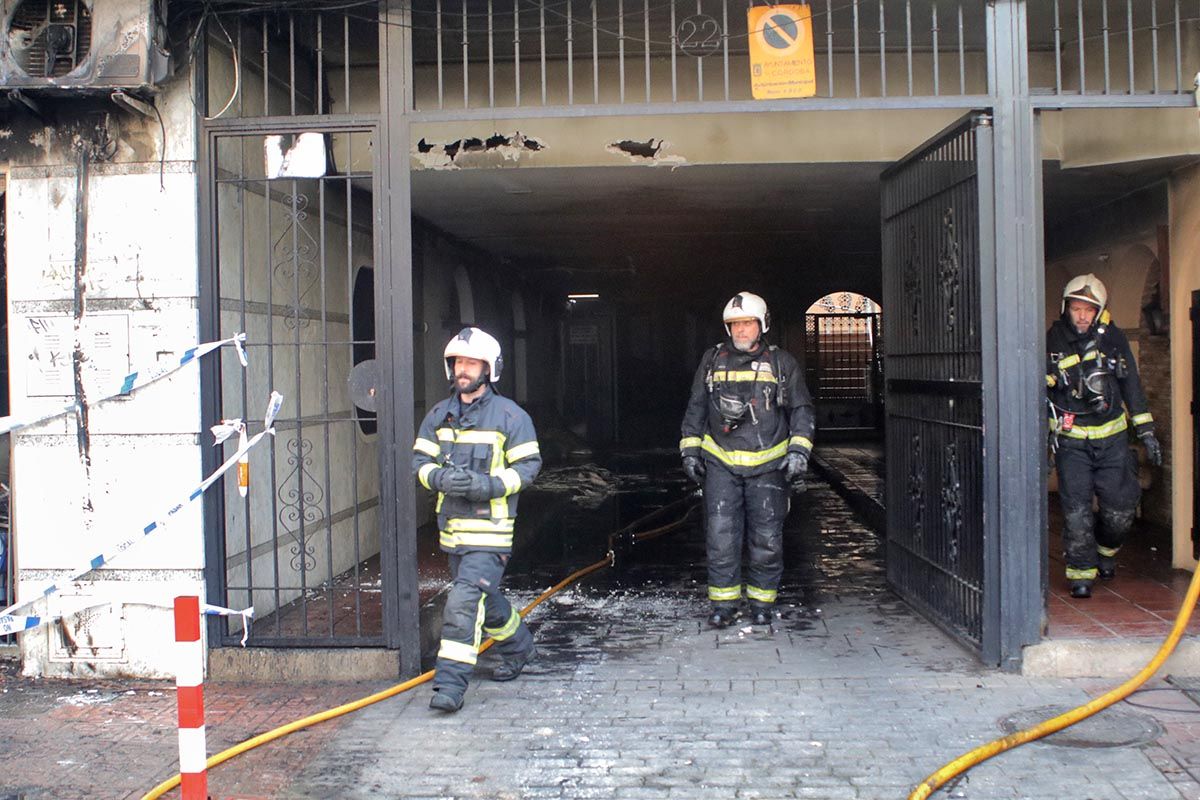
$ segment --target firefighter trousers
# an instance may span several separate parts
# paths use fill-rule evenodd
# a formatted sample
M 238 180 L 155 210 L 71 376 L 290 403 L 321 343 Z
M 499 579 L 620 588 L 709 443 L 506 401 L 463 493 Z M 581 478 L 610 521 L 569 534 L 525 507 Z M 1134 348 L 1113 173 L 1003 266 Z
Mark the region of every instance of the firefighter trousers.
M 432 687 L 460 698 L 465 692 L 476 662 L 481 642 L 485 635 L 496 640 L 495 648 L 505 660 L 523 656 L 533 645 L 533 636 L 516 610 L 498 589 L 510 555 L 494 552 L 472 551 L 460 554 L 449 554 L 449 566 L 453 581 L 444 607 L 442 634 Z
M 782 554 L 782 529 L 788 510 L 790 490 L 783 472 L 778 470 L 750 477 L 738 476 L 711 460 L 707 465 L 704 492 L 707 532 L 708 593 L 714 607 L 731 607 L 739 603 L 742 593 L 742 549 L 747 551 L 745 594 L 754 606 L 769 607 L 775 603 L 783 567 Z
M 1119 549 L 1132 526 L 1141 492 L 1138 481 L 1136 452 L 1129 447 L 1127 435 L 1122 433 L 1097 440 L 1077 440 L 1060 437 L 1056 457 L 1060 500 L 1064 517 L 1063 539 L 1067 579 L 1074 581 L 1090 581 L 1096 578 L 1099 566 L 1111 566 Z M 1099 499 L 1099 525 L 1093 508 L 1093 496 Z

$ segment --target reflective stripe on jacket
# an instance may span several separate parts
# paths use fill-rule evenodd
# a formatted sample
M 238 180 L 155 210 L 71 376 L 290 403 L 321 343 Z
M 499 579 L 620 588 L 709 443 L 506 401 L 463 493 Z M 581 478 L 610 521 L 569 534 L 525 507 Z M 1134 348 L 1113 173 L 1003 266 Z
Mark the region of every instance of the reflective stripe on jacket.
M 722 465 L 736 474 L 755 475 L 778 469 L 787 451 L 809 452 L 812 448 L 814 417 L 812 402 L 798 361 L 786 351 L 762 345 L 750 352 L 737 351 L 729 341 L 709 349 L 702 359 L 694 379 L 688 405 L 681 428 L 680 455 L 694 455 Z M 733 425 L 728 424 L 722 412 L 720 400 L 722 395 L 746 406 L 745 414 Z
M 490 477 L 491 499 L 472 502 L 461 496 L 438 493 L 436 507 L 440 547 L 449 552 L 486 551 L 511 552 L 519 492 L 533 483 L 541 467 L 542 461 L 532 420 L 515 402 L 497 394 L 490 387 L 479 400 L 464 406 L 455 395 L 436 404 L 422 420 L 414 446 L 413 467 L 419 481 L 426 489 L 432 489 L 431 477 L 436 470 L 452 465 Z

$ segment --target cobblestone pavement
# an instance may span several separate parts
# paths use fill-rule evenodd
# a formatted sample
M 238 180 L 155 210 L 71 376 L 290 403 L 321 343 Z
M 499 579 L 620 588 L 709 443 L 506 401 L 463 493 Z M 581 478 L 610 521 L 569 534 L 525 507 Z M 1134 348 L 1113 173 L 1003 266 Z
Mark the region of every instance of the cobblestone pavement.
M 999 720 L 1018 709 L 1080 703 L 1110 687 L 1095 681 L 1034 679 L 989 671 L 885 590 L 875 539 L 830 488 L 818 483 L 799 499 L 787 531 L 788 567 L 780 601 L 781 616 L 770 630 L 743 625 L 717 633 L 704 627 L 702 533 L 696 526 L 640 546 L 625 567 L 601 571 L 531 614 L 541 656 L 513 683 L 488 682 L 486 654 L 462 712 L 448 716 L 429 711 L 427 686 L 253 751 L 209 772 L 213 798 L 796 798 L 900 798 L 942 763 L 1000 734 Z M 161 683 L 66 684 L 7 677 L 0 695 L 0 798 L 136 797 L 175 770 L 174 691 Z M 1200 800 L 1200 693 L 1160 680 L 1119 709 L 1153 715 L 1165 733 L 1150 745 L 1083 749 L 1038 742 L 988 761 L 934 797 L 1100 800 Z M 380 686 L 331 683 L 319 686 L 208 685 L 209 752 L 313 711 L 367 694 Z M 555 558 L 537 562 L 511 576 L 514 599 L 526 601 L 566 572 Z M 577 542 L 568 548 L 575 559 L 585 547 Z

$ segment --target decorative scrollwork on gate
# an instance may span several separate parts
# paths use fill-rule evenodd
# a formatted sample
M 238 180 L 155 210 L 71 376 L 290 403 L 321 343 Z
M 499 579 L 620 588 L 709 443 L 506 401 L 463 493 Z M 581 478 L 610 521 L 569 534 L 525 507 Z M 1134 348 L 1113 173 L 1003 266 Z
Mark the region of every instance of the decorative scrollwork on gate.
M 910 469 L 907 481 L 907 493 L 911 503 L 912 513 L 912 528 L 914 545 L 919 545 L 923 537 L 924 487 L 924 478 L 923 461 L 921 451 L 921 438 L 919 434 L 915 434 L 911 437 L 910 450 L 911 456 Z
M 286 210 L 287 225 L 272 246 L 273 275 L 284 296 L 292 298 L 290 313 L 283 319 L 288 328 L 306 327 L 310 322 L 301 313 L 304 299 L 318 281 L 318 271 L 316 260 L 320 246 L 306 227 L 308 199 L 303 193 L 284 197 L 282 203 Z
M 960 246 L 957 235 L 953 207 L 947 207 L 943 215 L 942 226 L 942 242 L 938 258 L 938 276 L 946 303 L 946 325 L 948 330 L 953 330 L 956 324 L 956 301 L 961 272 L 960 257 Z
M 306 467 L 311 466 L 313 444 L 311 440 L 297 436 L 287 441 L 287 463 L 291 470 L 281 483 L 278 493 L 280 503 L 279 522 L 293 542 L 290 551 L 292 555 L 291 567 L 294 571 L 311 570 L 316 568 L 315 547 L 305 541 L 305 529 L 322 520 L 325 516 L 320 506 L 324 496 L 324 490 Z
M 918 238 L 916 226 L 910 226 L 910 244 L 903 271 L 903 289 L 905 297 L 910 308 L 910 316 L 912 334 L 916 337 L 919 333 L 919 327 L 921 304 L 920 281 L 920 268 L 918 256 Z
M 956 444 L 952 442 L 946 445 L 945 452 L 944 476 L 941 497 L 942 512 L 947 529 L 949 541 L 949 557 L 951 565 L 957 566 L 960 552 L 960 540 L 963 524 L 963 488 L 961 482 L 959 459 Z

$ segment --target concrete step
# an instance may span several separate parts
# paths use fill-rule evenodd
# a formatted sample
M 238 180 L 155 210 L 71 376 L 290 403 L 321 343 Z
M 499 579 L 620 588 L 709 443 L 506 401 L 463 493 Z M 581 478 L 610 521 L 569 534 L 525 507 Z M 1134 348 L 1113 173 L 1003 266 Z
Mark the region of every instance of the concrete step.
M 1073 678 L 1088 677 L 1123 679 L 1131 677 L 1139 671 L 1154 657 L 1161 645 L 1161 641 L 1124 641 L 1089 639 L 1053 639 L 1025 648 L 1021 674 L 1031 677 Z M 1200 643 L 1195 636 L 1185 636 L 1172 654 L 1158 671 L 1158 675 L 1200 676 Z

